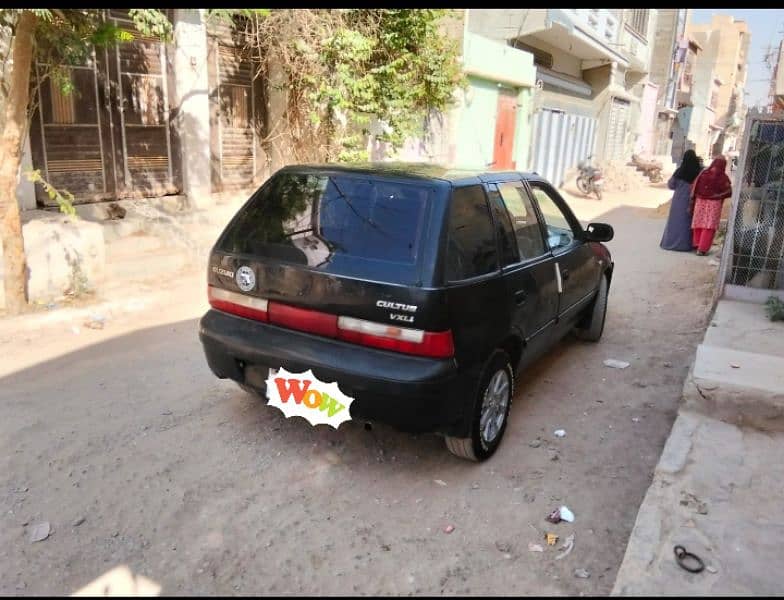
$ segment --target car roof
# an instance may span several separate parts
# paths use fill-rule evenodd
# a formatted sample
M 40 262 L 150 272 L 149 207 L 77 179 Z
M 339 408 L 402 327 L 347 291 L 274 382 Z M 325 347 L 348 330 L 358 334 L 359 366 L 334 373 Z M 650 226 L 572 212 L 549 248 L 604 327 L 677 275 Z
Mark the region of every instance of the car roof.
M 369 162 L 365 163 L 346 163 L 304 164 L 290 165 L 285 167 L 280 171 L 314 172 L 312 173 L 336 172 L 394 176 L 426 180 L 439 180 L 448 182 L 454 185 L 467 185 L 482 182 L 499 182 L 523 179 L 538 180 L 542 178 L 536 173 L 509 171 L 493 171 L 450 167 L 436 164 L 408 162 Z

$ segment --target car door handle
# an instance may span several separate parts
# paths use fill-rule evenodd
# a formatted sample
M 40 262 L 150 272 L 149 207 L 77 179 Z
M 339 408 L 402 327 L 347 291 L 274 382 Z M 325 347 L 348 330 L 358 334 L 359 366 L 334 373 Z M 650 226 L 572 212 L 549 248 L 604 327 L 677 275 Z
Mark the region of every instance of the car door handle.
M 524 304 L 527 300 L 527 295 L 525 291 L 526 290 L 518 290 L 515 294 L 515 303 L 519 306 Z

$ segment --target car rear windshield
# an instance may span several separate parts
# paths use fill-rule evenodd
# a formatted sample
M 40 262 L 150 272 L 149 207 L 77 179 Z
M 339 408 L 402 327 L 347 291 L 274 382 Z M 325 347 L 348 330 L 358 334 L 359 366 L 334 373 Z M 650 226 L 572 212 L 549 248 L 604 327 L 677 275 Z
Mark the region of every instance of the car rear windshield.
M 228 227 L 218 244 L 221 251 L 297 264 L 339 275 L 409 284 L 417 282 L 421 246 L 432 188 L 425 183 L 408 183 L 365 176 L 285 172 L 277 174 L 259 190 Z

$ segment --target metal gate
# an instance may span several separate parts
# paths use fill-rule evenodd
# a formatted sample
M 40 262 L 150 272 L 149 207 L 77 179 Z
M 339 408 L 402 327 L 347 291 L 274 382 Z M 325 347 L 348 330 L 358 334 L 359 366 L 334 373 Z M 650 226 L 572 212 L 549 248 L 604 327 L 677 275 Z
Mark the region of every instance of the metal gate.
M 605 159 L 610 160 L 619 160 L 624 158 L 625 154 L 625 142 L 628 126 L 630 107 L 630 102 L 617 98 L 613 98 L 611 108 L 609 122 L 607 142 L 607 149 Z
M 749 111 L 746 120 L 746 128 L 733 187 L 732 205 L 722 260 L 719 292 L 730 298 L 762 302 L 774 294 L 784 298 L 784 116 Z
M 30 131 L 33 164 L 54 187 L 72 192 L 77 203 L 132 197 L 149 197 L 179 193 L 179 168 L 173 159 L 168 97 L 168 77 L 165 45 L 156 38 L 145 38 L 135 30 L 126 10 L 110 9 L 104 14 L 112 23 L 133 33 L 135 41 L 94 51 L 85 64 L 70 68 L 68 72 L 73 91 L 65 95 L 50 79 L 41 80 L 42 65 L 36 65 L 34 75 L 38 82 L 37 106 Z M 37 185 L 36 196 L 39 205 L 57 206 Z
M 254 187 L 257 183 L 257 164 L 256 97 L 259 91 L 254 82 L 254 64 L 243 48 L 242 27 L 234 28 L 220 22 L 209 25 L 208 76 L 210 88 L 210 104 L 212 183 L 214 192 Z
M 566 170 L 577 166 L 579 162 L 594 154 L 596 141 L 597 119 L 571 114 L 556 109 L 544 108 L 535 113 L 533 123 L 531 168 L 559 188 L 563 185 Z

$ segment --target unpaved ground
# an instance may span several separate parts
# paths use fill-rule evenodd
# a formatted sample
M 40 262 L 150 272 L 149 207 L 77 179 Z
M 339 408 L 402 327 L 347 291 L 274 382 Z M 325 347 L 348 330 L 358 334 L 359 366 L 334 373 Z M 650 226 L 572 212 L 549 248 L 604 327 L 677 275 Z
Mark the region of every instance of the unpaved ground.
M 479 466 L 453 458 L 435 436 L 409 436 L 378 425 L 367 432 L 360 423 L 346 423 L 337 431 L 291 419 L 211 375 L 201 354 L 196 318 L 204 309 L 204 276 L 202 272 L 163 282 L 172 292 L 164 304 L 109 319 L 101 331 L 68 322 L 11 332 L 0 325 L 0 487 L 0 594 L 69 594 L 120 564 L 161 584 L 163 594 L 605 594 L 610 592 L 639 506 L 675 416 L 680 389 L 705 324 L 715 269 L 706 258 L 662 251 L 657 247 L 665 221 L 652 208 L 668 198 L 665 191 L 648 190 L 632 200 L 607 194 L 605 201 L 571 199 L 580 217 L 613 223 L 617 238 L 609 244 L 616 262 L 605 335 L 598 345 L 567 340 L 521 377 L 504 443 L 492 460 Z M 546 531 L 575 536 L 574 550 L 561 561 L 540 536 Z M 544 516 L 563 503 L 577 515 L 575 523 L 548 524 Z M 46 519 L 54 530 L 48 539 L 32 544 L 28 539 L 32 526 Z M 627 359 L 632 365 L 623 371 L 602 366 L 605 358 Z M 545 546 L 543 554 L 527 550 L 530 542 Z M 574 569 L 587 569 L 590 578 L 575 578 Z M 567 430 L 563 440 L 552 436 L 558 427 Z

